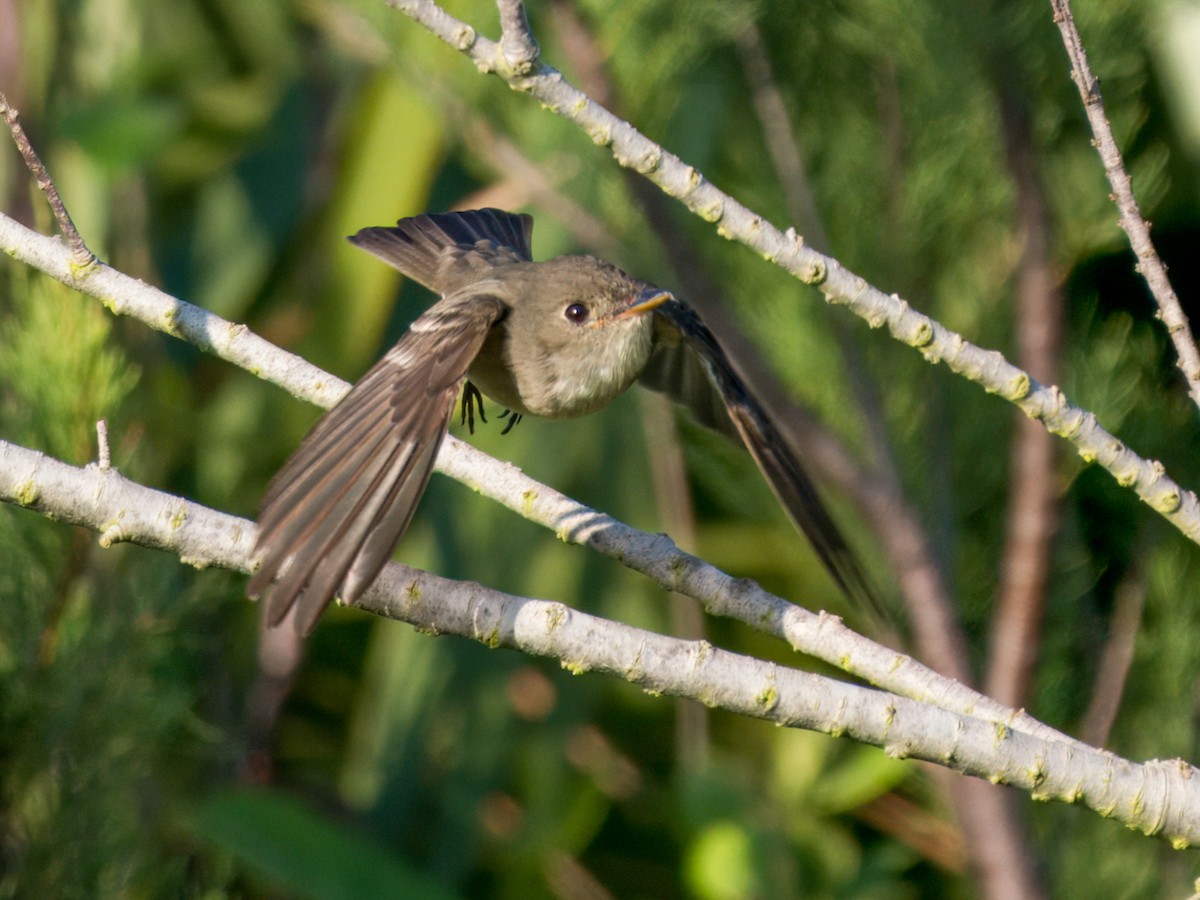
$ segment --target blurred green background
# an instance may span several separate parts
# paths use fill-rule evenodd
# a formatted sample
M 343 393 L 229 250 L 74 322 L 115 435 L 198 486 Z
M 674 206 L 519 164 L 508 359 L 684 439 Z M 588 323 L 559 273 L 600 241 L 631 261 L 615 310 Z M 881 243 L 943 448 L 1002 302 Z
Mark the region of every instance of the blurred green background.
M 244 579 L 128 545 L 101 552 L 93 534 L 0 507 L 0 897 L 941 897 L 978 895 L 941 784 L 876 750 L 652 697 L 605 677 L 573 677 L 550 663 L 334 608 L 315 632 L 267 753 L 249 770 L 244 703 L 255 677 L 256 609 L 243 598 Z M 791 393 L 857 453 L 864 443 L 845 358 L 873 384 L 905 488 L 928 528 L 978 664 L 984 663 L 1003 544 L 1014 410 L 854 321 L 841 345 L 819 296 L 672 205 L 656 228 L 608 153 L 381 3 L 364 0 L 0 0 L 0 89 L 18 109 L 91 249 L 115 267 L 240 323 L 350 380 L 363 373 L 431 299 L 341 239 L 359 228 L 430 210 L 489 204 L 535 214 L 534 255 L 601 252 L 648 281 L 678 287 L 660 236 L 687 246 Z M 757 24 L 835 257 L 982 345 L 1014 352 L 1014 291 L 1023 240 L 999 134 L 1003 97 L 1021 97 L 1051 226 L 1051 264 L 1066 293 L 1060 379 L 1069 397 L 1187 486 L 1200 483 L 1197 422 L 1144 288 L 1136 282 L 1047 3 L 820 0 L 811 3 L 554 0 L 529 9 L 546 58 L 747 205 L 782 226 L 791 220 L 753 105 L 739 36 Z M 0 267 L 0 436 L 79 464 L 94 458 L 94 420 L 108 419 L 115 464 L 135 480 L 250 517 L 267 482 L 318 414 L 279 390 L 11 263 Z M 1124 699 L 1107 746 L 1131 758 L 1197 756 L 1197 548 L 1061 445 L 1059 526 L 1030 712 L 1065 731 L 1079 729 L 1122 591 L 1144 597 Z M 1075 10 L 1140 197 L 1185 303 L 1196 298 L 1200 78 L 1191 70 L 1200 5 L 1139 0 L 1079 0 Z M 598 559 L 437 476 L 398 555 L 409 564 L 664 631 L 677 627 L 662 591 L 607 560 Z M 850 615 L 741 451 L 680 422 L 697 553 L 784 596 Z M 479 428 L 472 442 L 561 490 L 647 530 L 667 529 L 641 428 L 663 413 L 632 394 L 587 420 Z M 1054 897 L 1180 896 L 1200 872 L 1198 860 L 1082 810 L 1019 799 L 1040 874 Z M 49 233 L 53 223 L 12 147 L 0 159 L 0 196 L 6 213 Z M 729 621 L 705 621 L 705 636 L 722 646 L 803 666 L 778 644 Z M 834 496 L 830 499 L 888 594 L 891 580 L 867 528 Z M 449 9 L 494 37 L 495 6 L 464 0 Z

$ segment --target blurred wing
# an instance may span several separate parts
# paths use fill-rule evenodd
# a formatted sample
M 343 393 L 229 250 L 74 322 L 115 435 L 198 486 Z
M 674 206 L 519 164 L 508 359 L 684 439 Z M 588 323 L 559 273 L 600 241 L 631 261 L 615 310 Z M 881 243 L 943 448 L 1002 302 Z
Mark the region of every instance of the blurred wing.
M 739 441 L 741 436 L 726 407 L 726 401 L 710 373 L 710 364 L 684 336 L 683 330 L 672 320 L 679 317 L 678 313 L 668 309 L 667 314 L 655 315 L 655 338 L 652 352 L 645 367 L 638 380 L 643 386 L 669 396 L 677 403 L 686 408 L 696 422 Z
M 740 438 L 793 521 L 806 536 L 829 573 L 847 596 L 866 603 L 877 610 L 881 607 L 860 566 L 793 451 L 768 414 L 747 389 L 713 335 L 693 309 L 675 299 L 656 309 L 656 344 L 641 380 L 646 387 L 666 393 L 691 411 L 699 422 L 720 432 Z
M 349 238 L 350 242 L 374 254 L 404 274 L 437 293 L 448 294 L 476 281 L 491 268 L 532 260 L 530 242 L 534 219 L 528 215 L 517 215 L 494 209 L 423 215 L 399 220 L 395 227 L 368 227 Z
M 492 326 L 505 314 L 506 306 L 494 296 L 462 292 L 443 299 L 418 318 L 398 343 L 357 383 L 339 404 L 322 416 L 272 482 L 261 504 L 256 551 L 262 561 L 247 590 L 251 597 L 263 596 L 265 621 L 274 628 L 295 608 L 296 631 L 307 634 L 337 591 L 346 601 L 354 601 L 375 579 L 404 532 L 428 482 L 461 381 Z

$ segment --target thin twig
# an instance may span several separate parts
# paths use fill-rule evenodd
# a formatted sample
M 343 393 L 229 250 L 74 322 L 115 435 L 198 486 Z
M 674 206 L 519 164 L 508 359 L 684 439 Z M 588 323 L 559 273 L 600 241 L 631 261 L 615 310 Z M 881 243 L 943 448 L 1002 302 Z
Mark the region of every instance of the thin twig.
M 687 471 L 674 409 L 666 395 L 650 391 L 639 391 L 638 404 L 658 519 L 665 531 L 673 536 L 683 550 L 694 553 L 697 545 L 695 513 L 687 478 Z M 680 700 L 676 705 L 675 758 L 685 771 L 702 771 L 709 761 L 709 711 L 702 705 L 689 700 Z M 706 638 L 706 622 L 702 611 L 689 597 L 673 591 L 668 598 L 671 635 L 693 640 Z
M 1129 572 L 1121 580 L 1116 589 L 1113 612 L 1110 619 L 1109 635 L 1103 646 L 1092 687 L 1091 698 L 1079 728 L 1082 739 L 1099 748 L 1106 743 L 1117 716 L 1136 650 L 1136 639 L 1140 628 L 1146 596 L 1146 576 L 1142 565 L 1135 561 Z
M 106 420 L 101 419 L 96 422 L 97 440 L 97 465 L 103 470 L 111 469 L 111 456 L 108 433 L 107 424 Z
M 10 105 L 4 95 L 0 92 L 0 115 L 8 125 L 15 143 L 27 166 L 35 178 L 37 185 L 45 195 L 59 227 L 71 250 L 73 265 L 79 269 L 85 269 L 97 260 L 87 247 L 75 226 L 51 178 L 20 124 L 17 110 Z
M 1101 160 L 1113 192 L 1112 197 L 1118 208 L 1120 225 L 1127 235 L 1138 262 L 1136 269 L 1144 278 L 1159 309 L 1157 315 L 1164 323 L 1178 355 L 1177 366 L 1183 374 L 1193 401 L 1200 408 L 1200 356 L 1186 317 L 1167 275 L 1166 267 L 1159 256 L 1150 235 L 1150 224 L 1142 216 L 1132 189 L 1132 184 L 1105 113 L 1098 80 L 1091 69 L 1067 0 L 1051 0 L 1055 23 L 1059 28 L 1072 68 L 1072 76 L 1079 90 Z
M 798 228 L 808 235 L 808 242 L 825 253 L 831 250 L 830 241 L 816 202 L 783 95 L 775 78 L 762 34 L 756 22 L 752 22 L 737 35 L 735 43 L 750 91 L 752 103 L 763 134 L 765 147 L 770 157 L 786 203 L 788 213 Z

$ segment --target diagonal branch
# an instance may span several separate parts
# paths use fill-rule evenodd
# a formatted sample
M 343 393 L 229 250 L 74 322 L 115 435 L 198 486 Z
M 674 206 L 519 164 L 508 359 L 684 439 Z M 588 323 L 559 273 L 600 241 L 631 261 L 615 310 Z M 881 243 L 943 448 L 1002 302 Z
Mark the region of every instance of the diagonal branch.
M 677 639 L 592 616 L 559 603 L 515 596 L 390 563 L 379 580 L 355 605 L 373 613 L 409 623 L 431 633 L 449 633 L 558 660 L 571 671 L 612 674 L 652 692 L 687 697 L 743 715 L 874 744 L 896 758 L 921 759 L 1034 793 L 1038 798 L 1077 803 L 1150 834 L 1161 834 L 1179 848 L 1200 842 L 1200 773 L 1181 761 L 1134 764 L 1106 752 L 1056 740 L 1045 740 L 995 722 L 958 714 L 904 698 L 722 650 L 706 642 Z M 78 468 L 0 440 L 0 500 L 99 531 L 102 546 L 127 541 L 177 554 L 181 560 L 197 567 L 216 566 L 248 573 L 253 566 L 254 523 L 131 482 L 114 469 Z
M 1099 425 L 1094 415 L 1070 404 L 1058 387 L 1038 383 L 1030 374 L 1008 362 L 1000 353 L 979 347 L 930 318 L 912 309 L 904 300 L 873 287 L 835 260 L 812 249 L 793 230 L 784 233 L 714 186 L 697 171 L 571 86 L 559 71 L 539 63 L 529 75 L 511 74 L 503 63 L 497 43 L 481 36 L 469 25 L 449 15 L 431 0 L 388 0 L 390 4 L 472 59 L 479 70 L 500 76 L 514 89 L 531 95 L 546 107 L 576 124 L 599 145 L 608 147 L 619 164 L 637 170 L 700 216 L 717 225 L 719 235 L 740 242 L 803 281 L 820 287 L 831 303 L 845 306 L 876 328 L 887 327 L 893 337 L 919 350 L 930 362 L 943 362 L 953 371 L 1013 403 L 1051 432 L 1070 441 L 1085 460 L 1097 462 L 1194 542 L 1200 543 L 1200 499 L 1168 477 L 1161 463 L 1141 458 Z
M 1132 184 L 1105 112 L 1097 78 L 1091 70 L 1067 0 L 1051 0 L 1055 23 L 1059 28 L 1072 68 L 1072 77 L 1078 87 L 1106 175 L 1113 190 L 1112 198 L 1118 208 L 1120 225 L 1127 235 L 1138 262 L 1136 269 L 1144 278 L 1159 309 L 1158 316 L 1165 325 L 1178 355 L 1177 366 L 1183 374 L 1193 401 L 1200 407 L 1200 357 L 1187 320 L 1150 235 L 1150 224 L 1142 216 L 1132 189 Z
M 81 269 L 91 265 L 96 259 L 84 242 L 75 226 L 55 185 L 20 124 L 17 110 L 10 106 L 5 96 L 0 92 L 0 116 L 8 126 L 12 137 L 26 165 L 34 177 L 38 186 L 44 193 L 61 231 L 71 248 L 73 265 Z

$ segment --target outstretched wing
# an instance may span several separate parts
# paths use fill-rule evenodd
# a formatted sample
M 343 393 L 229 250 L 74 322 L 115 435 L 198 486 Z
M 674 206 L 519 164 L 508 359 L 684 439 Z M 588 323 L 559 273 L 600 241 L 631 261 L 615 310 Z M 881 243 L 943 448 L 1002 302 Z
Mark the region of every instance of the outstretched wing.
M 786 511 L 808 539 L 833 579 L 847 595 L 879 611 L 881 607 L 854 554 L 845 541 L 791 447 L 772 420 L 766 409 L 756 400 L 739 377 L 713 334 L 689 306 L 673 298 L 656 309 L 656 347 L 639 381 L 645 386 L 667 394 L 690 410 L 701 424 L 742 440 Z
M 493 325 L 504 315 L 507 307 L 493 295 L 466 290 L 446 297 L 417 319 L 398 343 L 318 422 L 275 477 L 262 501 L 256 550 L 262 561 L 247 590 L 251 597 L 263 596 L 265 621 L 274 628 L 296 607 L 296 631 L 307 634 L 336 592 L 351 602 L 373 582 L 404 532 L 426 486 L 463 377 Z
M 448 294 L 480 278 L 488 269 L 532 260 L 530 242 L 533 224 L 532 216 L 512 214 L 494 208 L 470 211 L 423 215 L 399 220 L 395 227 L 371 227 L 363 229 L 348 239 L 354 244 L 374 254 L 406 275 L 437 293 Z

